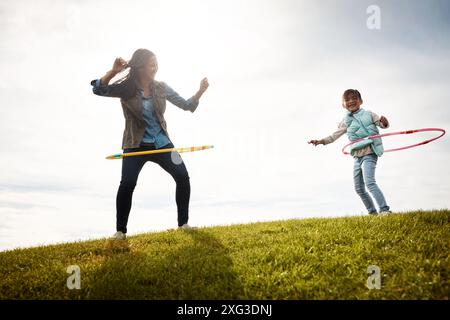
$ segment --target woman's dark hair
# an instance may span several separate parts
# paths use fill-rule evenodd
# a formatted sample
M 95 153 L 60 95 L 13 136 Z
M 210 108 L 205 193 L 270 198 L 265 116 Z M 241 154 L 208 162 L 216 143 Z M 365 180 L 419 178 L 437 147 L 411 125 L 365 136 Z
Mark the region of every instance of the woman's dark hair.
M 140 48 L 136 50 L 133 54 L 127 65 L 130 68 L 127 74 L 116 81 L 113 84 L 121 94 L 120 95 L 124 100 L 128 99 L 132 97 L 136 94 L 137 87 L 136 82 L 138 78 L 139 71 L 147 62 L 149 58 L 150 58 L 156 55 L 149 50 Z
M 362 100 L 362 99 L 361 95 L 359 91 L 355 89 L 347 89 L 343 94 L 343 99 L 346 99 L 349 95 L 353 94 L 357 96 L 360 99 L 358 100 Z

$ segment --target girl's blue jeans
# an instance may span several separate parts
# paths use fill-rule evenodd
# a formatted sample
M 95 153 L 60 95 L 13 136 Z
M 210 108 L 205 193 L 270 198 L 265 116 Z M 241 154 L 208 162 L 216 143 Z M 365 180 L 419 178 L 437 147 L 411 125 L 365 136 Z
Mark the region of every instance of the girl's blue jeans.
M 379 208 L 380 212 L 389 210 L 390 208 L 387 204 L 384 196 L 377 184 L 375 178 L 375 172 L 378 156 L 374 154 L 371 154 L 355 158 L 353 174 L 355 191 L 360 197 L 369 213 L 369 214 L 373 214 L 377 213 L 373 200 L 367 191 L 368 190 L 375 200 Z

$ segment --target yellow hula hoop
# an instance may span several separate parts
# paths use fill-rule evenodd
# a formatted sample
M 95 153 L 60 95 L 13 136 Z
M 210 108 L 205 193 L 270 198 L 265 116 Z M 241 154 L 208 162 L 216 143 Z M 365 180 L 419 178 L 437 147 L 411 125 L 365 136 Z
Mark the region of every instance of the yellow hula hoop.
M 126 153 L 122 154 L 116 154 L 105 157 L 109 160 L 120 159 L 126 157 L 144 155 L 162 153 L 171 152 L 175 152 L 175 151 L 180 153 L 187 152 L 199 151 L 215 147 L 212 145 L 206 145 L 204 146 L 192 147 L 176 148 L 160 149 L 144 151 Z

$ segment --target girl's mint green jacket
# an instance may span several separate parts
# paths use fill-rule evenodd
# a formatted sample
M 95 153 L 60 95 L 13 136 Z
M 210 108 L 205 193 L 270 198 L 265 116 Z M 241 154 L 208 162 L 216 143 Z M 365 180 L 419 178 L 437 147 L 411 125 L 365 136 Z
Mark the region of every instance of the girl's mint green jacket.
M 373 112 L 361 108 L 356 113 L 347 113 L 343 120 L 339 124 L 337 130 L 329 136 L 322 139 L 322 140 L 325 145 L 333 142 L 346 133 L 351 141 L 377 134 L 379 132 L 377 127 L 383 128 L 387 128 L 390 126 L 384 126 L 380 121 L 380 117 Z M 374 139 L 372 143 L 364 141 L 360 143 L 356 143 L 350 151 L 354 157 L 360 157 L 374 153 L 380 157 L 383 153 L 383 147 L 381 139 Z
M 379 134 L 379 131 L 372 117 L 372 113 L 361 108 L 357 112 L 353 113 L 349 112 L 346 116 L 344 120 L 347 127 L 347 135 L 350 141 L 354 141 L 363 138 Z M 384 150 L 381 138 L 374 139 L 364 140 L 353 144 L 350 148 L 350 153 L 354 156 L 355 151 L 363 148 L 369 145 L 374 153 L 379 157 L 383 154 Z

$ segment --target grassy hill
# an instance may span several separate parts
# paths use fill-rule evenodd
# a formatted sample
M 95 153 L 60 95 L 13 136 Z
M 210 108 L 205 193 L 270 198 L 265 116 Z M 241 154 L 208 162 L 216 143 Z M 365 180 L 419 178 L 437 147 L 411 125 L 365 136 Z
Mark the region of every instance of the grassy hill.
M 175 230 L 134 236 L 124 241 L 111 241 L 106 239 L 0 252 L 0 299 L 252 299 L 448 299 L 450 290 L 450 210 L 410 212 L 377 217 L 369 216 L 304 219 L 196 229 L 192 231 Z M 81 272 L 81 289 L 69 290 L 66 285 L 68 265 L 79 265 Z M 369 265 L 379 266 L 381 273 L 381 288 L 369 290 L 367 286 Z

